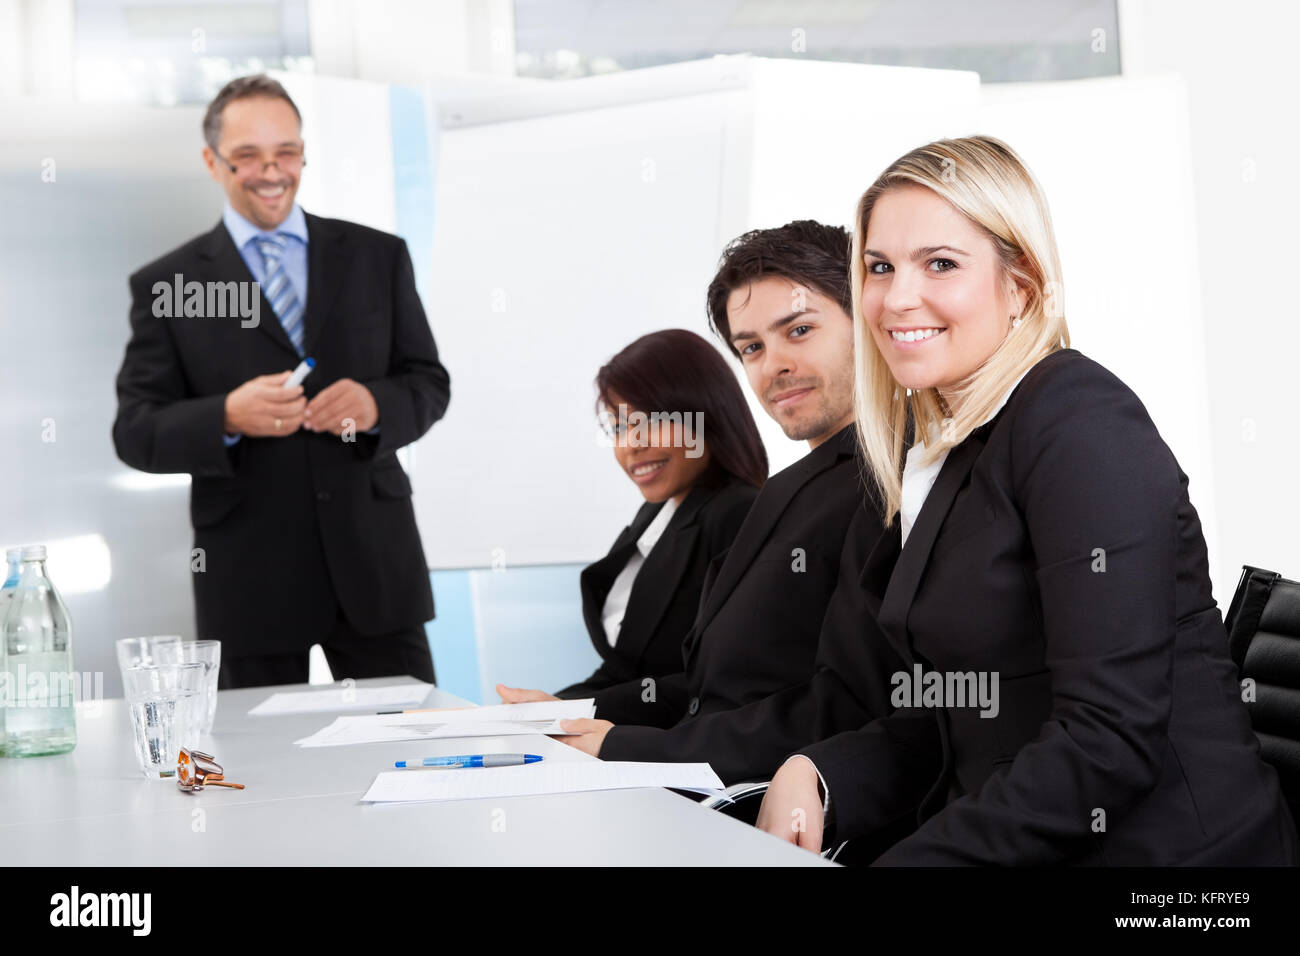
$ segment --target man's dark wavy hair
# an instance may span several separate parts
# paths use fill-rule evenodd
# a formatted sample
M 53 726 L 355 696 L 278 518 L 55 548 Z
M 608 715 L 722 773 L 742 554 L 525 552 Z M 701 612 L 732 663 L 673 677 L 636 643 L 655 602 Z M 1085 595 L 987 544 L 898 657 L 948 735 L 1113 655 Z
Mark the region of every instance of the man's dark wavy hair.
M 706 305 L 709 323 L 734 355 L 740 356 L 731 341 L 727 302 L 732 292 L 767 276 L 780 276 L 816 291 L 839 303 L 847 315 L 852 315 L 850 279 L 851 234 L 843 227 L 826 225 L 813 220 L 797 220 L 780 227 L 753 230 L 740 236 L 729 243 L 722 256 L 715 276 L 708 288 Z

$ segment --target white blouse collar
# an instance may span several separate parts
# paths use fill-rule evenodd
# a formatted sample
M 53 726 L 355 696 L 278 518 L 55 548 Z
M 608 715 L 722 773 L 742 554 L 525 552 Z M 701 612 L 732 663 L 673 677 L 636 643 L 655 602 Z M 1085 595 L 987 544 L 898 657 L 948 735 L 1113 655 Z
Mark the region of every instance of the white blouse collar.
M 902 494 L 900 504 L 901 541 L 905 544 L 911 529 L 947 457 L 948 451 L 944 452 L 934 461 L 924 467 L 917 465 L 916 461 L 924 449 L 925 443 L 917 441 L 906 453 L 902 482 Z M 995 408 L 980 424 L 987 424 L 1001 411 L 1015 389 L 1029 372 L 1027 368 L 1006 391 Z M 930 428 L 930 439 L 935 440 L 939 429 L 932 424 Z

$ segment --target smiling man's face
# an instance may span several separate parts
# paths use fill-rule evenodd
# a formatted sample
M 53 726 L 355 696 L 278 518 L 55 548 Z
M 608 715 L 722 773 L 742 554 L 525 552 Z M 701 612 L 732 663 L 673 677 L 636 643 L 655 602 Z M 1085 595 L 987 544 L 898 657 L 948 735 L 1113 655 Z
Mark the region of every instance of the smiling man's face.
M 222 109 L 218 157 L 209 146 L 204 148 L 203 157 L 213 178 L 221 184 L 233 209 L 263 230 L 272 230 L 284 221 L 292 209 L 301 174 L 303 149 L 299 119 L 291 105 L 279 97 L 253 96 L 233 100 Z M 238 167 L 234 173 L 221 157 Z
M 814 449 L 853 420 L 853 336 L 851 319 L 835 300 L 783 277 L 769 276 L 733 290 L 727 304 L 731 343 L 739 354 L 751 388 L 769 414 L 792 440 L 807 440 Z

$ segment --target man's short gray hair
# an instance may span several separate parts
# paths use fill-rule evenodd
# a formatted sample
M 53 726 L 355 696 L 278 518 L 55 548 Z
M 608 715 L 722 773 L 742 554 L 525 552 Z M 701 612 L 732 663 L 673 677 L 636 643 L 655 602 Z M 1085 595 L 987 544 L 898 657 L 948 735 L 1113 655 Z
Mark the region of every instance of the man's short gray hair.
M 203 121 L 203 134 L 207 145 L 216 151 L 220 140 L 223 109 L 234 100 L 257 97 L 280 98 L 289 104 L 301 124 L 301 113 L 283 86 L 276 80 L 264 74 L 239 77 L 228 82 L 218 93 L 208 106 Z

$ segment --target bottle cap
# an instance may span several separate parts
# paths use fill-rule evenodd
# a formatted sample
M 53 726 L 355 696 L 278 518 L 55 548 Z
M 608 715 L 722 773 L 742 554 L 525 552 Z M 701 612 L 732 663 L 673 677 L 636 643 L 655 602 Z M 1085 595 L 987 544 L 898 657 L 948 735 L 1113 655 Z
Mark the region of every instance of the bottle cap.
M 9 563 L 16 563 L 21 561 L 22 549 L 20 546 L 7 549 L 6 554 L 6 561 Z
M 26 561 L 31 560 L 45 560 L 47 556 L 45 545 L 25 545 L 21 550 L 22 560 Z

